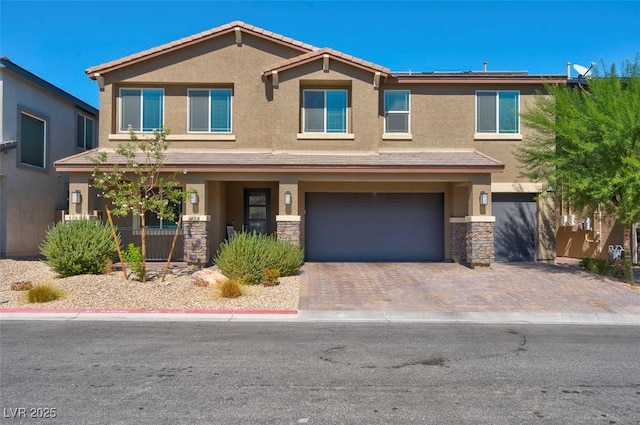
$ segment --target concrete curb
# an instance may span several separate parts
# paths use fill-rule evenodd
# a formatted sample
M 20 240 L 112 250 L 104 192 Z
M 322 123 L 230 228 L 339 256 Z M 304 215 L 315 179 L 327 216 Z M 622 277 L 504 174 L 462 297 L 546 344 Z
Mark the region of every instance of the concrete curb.
M 36 321 L 40 320 L 55 321 L 160 321 L 205 322 L 209 321 L 228 322 L 366 322 L 393 323 L 468 323 L 491 324 L 531 324 L 614 325 L 640 326 L 640 314 L 612 313 L 534 313 L 512 312 L 412 312 L 382 311 L 304 310 L 300 311 L 290 310 L 273 311 L 265 310 L 149 310 L 63 310 L 7 309 L 0 312 L 0 321 Z

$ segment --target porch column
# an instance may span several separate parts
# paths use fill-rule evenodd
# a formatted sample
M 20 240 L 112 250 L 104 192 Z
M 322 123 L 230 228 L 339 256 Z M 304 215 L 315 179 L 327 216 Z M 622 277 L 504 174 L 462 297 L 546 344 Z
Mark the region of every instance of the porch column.
M 209 262 L 208 251 L 207 223 L 212 219 L 209 215 L 183 215 L 183 222 L 184 250 L 184 256 L 186 263 L 202 266 Z
M 184 258 L 187 263 L 202 266 L 209 262 L 209 241 L 207 229 L 208 224 L 211 220 L 211 216 L 206 214 L 207 204 L 207 195 L 206 184 L 196 174 L 186 176 L 185 187 L 185 212 L 182 219 L 183 234 L 184 240 Z
M 471 268 L 480 267 L 489 267 L 495 258 L 494 249 L 494 231 L 495 217 L 491 216 L 465 216 L 466 234 L 466 261 Z
M 276 236 L 278 240 L 284 240 L 296 245 L 300 245 L 300 230 L 301 218 L 298 212 L 299 199 L 298 186 L 297 180 L 281 180 L 279 186 L 278 214 L 276 217 Z
M 465 220 L 465 217 L 451 217 L 449 220 L 450 226 L 451 254 L 451 259 L 457 263 L 466 263 L 467 259 L 467 250 L 466 245 L 467 241 L 466 237 L 467 227 Z
M 82 219 L 96 219 L 97 215 L 94 213 L 89 214 L 90 208 L 89 207 L 92 202 L 89 186 L 88 177 L 84 175 L 71 174 L 69 183 L 68 214 L 65 214 L 64 219 L 66 221 Z

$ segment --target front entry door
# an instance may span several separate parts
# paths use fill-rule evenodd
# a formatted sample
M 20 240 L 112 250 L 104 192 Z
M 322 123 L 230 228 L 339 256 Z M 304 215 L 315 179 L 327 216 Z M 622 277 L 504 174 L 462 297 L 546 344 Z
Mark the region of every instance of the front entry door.
M 247 232 L 253 232 L 265 234 L 270 233 L 270 189 L 245 189 L 245 228 Z

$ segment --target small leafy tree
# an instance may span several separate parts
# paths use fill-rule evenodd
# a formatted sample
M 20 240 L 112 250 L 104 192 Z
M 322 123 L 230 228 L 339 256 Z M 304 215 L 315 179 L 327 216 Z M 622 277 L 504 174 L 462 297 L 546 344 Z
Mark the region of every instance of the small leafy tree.
M 632 284 L 633 278 L 630 258 L 632 225 L 640 220 L 640 54 L 634 61 L 625 61 L 619 74 L 614 63 L 600 75 L 590 78 L 585 87 L 573 87 L 566 85 L 546 85 L 549 96 L 537 95 L 534 107 L 522 114 L 523 121 L 536 131 L 535 136 L 526 139 L 516 153 L 523 166 L 522 174 L 535 180 L 544 182 L 552 186 L 567 204 L 578 210 L 601 207 L 625 226 L 625 235 L 623 244 L 625 251 L 625 279 Z
M 142 282 L 146 282 L 146 229 L 145 214 L 149 212 L 155 213 L 159 218 L 166 220 L 176 220 L 171 204 L 181 202 L 183 194 L 175 174 L 167 175 L 163 172 L 164 162 L 169 144 L 166 138 L 170 131 L 163 129 L 153 131 L 152 137 L 138 137 L 134 132 L 130 130 L 130 141 L 118 145 L 115 150 L 115 157 L 104 151 L 99 152 L 93 160 L 96 165 L 93 175 L 94 179 L 93 186 L 100 190 L 103 196 L 111 201 L 113 205 L 112 211 L 114 215 L 124 217 L 130 213 L 140 218 L 142 266 L 141 274 Z

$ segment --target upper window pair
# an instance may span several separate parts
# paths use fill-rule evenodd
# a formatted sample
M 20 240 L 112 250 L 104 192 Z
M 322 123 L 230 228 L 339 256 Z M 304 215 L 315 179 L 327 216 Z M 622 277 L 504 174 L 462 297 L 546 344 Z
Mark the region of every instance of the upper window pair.
M 194 89 L 188 91 L 188 131 L 199 132 L 213 132 L 230 133 L 232 129 L 231 124 L 231 107 L 232 89 Z M 136 131 L 149 132 L 160 129 L 164 123 L 164 89 L 121 89 L 120 93 L 121 101 L 121 112 L 120 131 L 126 131 L 131 130 Z
M 476 133 L 503 134 L 519 134 L 519 91 L 476 91 Z

